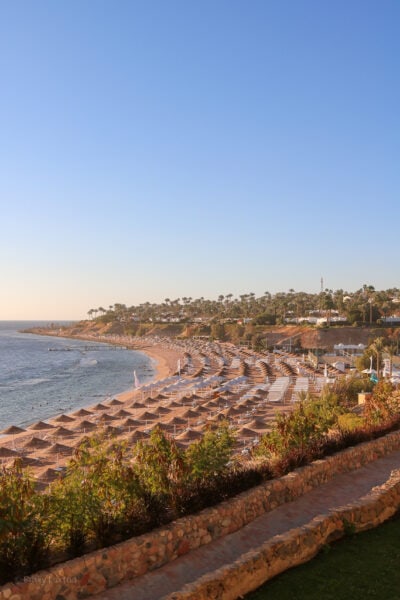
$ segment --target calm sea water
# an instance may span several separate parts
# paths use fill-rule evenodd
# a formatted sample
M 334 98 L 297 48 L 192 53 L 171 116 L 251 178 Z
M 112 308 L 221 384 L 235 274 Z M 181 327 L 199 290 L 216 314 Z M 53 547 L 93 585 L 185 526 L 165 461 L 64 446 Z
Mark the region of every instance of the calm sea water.
M 44 420 L 61 413 L 99 402 L 110 396 L 133 387 L 133 373 L 135 369 L 141 384 L 147 382 L 154 378 L 156 372 L 154 361 L 142 353 L 123 349 L 114 350 L 110 345 L 19 333 L 21 329 L 45 324 L 41 322 L 10 322 L 0 321 L 0 430 L 11 424 L 25 426 L 37 420 Z M 100 349 L 86 351 L 88 345 Z M 55 348 L 60 351 L 49 351 L 49 348 Z

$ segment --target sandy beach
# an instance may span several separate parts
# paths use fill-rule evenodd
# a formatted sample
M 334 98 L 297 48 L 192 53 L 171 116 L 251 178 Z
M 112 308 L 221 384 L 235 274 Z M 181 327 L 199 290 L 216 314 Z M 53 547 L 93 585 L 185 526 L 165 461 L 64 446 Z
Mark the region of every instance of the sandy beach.
M 136 342 L 134 345 L 126 345 L 133 350 L 144 353 L 154 360 L 157 373 L 154 381 L 165 379 L 177 371 L 178 360 L 182 359 L 182 353 L 170 348 L 166 347 L 161 344 L 157 344 L 151 345 L 145 342 L 142 344 Z M 135 390 L 133 389 L 118 394 L 117 398 L 126 401 L 133 398 Z

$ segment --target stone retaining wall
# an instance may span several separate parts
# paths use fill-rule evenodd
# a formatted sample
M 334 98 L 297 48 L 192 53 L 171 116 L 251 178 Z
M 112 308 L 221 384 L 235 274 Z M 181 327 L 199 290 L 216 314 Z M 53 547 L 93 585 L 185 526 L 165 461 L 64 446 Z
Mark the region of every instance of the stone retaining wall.
M 285 476 L 265 483 L 216 506 L 202 511 L 196 515 L 185 517 L 152 532 L 58 565 L 25 578 L 22 582 L 7 584 L 0 588 L 0 600 L 77 600 L 91 595 L 157 568 L 198 547 L 238 530 L 256 518 L 284 503 L 293 500 L 329 480 L 336 474 L 351 471 L 400 448 L 400 432 L 394 432 L 377 440 L 353 447 L 328 458 L 316 461 Z M 306 551 L 300 548 L 298 552 Z
M 267 581 L 286 570 L 309 560 L 325 545 L 344 536 L 349 527 L 356 532 L 365 530 L 379 525 L 392 516 L 400 509 L 400 473 L 398 469 L 383 486 L 378 487 L 358 501 L 324 515 L 320 515 L 304 526 L 293 529 L 284 534 L 273 537 L 258 548 L 247 553 L 235 562 L 202 577 L 192 584 L 186 585 L 181 591 L 165 596 L 161 600 L 231 600 L 235 600 L 256 589 Z

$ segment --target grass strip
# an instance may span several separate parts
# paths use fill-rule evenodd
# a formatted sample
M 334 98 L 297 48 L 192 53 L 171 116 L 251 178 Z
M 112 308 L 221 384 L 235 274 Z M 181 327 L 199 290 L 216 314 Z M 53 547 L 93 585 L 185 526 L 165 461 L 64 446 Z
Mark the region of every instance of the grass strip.
M 373 599 L 399 600 L 400 596 L 400 514 L 375 529 L 347 537 L 331 546 L 326 546 L 320 554 L 310 562 L 285 572 L 265 584 L 254 592 L 246 596 L 246 600 L 357 600 Z

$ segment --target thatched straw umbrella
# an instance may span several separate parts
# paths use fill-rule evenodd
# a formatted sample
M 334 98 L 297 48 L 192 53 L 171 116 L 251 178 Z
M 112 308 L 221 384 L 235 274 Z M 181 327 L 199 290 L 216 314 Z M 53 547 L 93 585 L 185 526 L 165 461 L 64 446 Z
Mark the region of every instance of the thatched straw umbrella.
M 221 412 L 210 418 L 209 420 L 216 422 L 222 422 L 227 420 L 227 417 Z
M 224 390 L 221 395 L 220 397 L 229 398 L 235 395 L 234 393 L 229 390 Z
M 177 440 L 182 441 L 193 441 L 197 440 L 202 439 L 203 435 L 202 433 L 192 429 L 187 429 L 187 430 L 176 437 Z
M 37 479 L 41 482 L 47 484 L 51 483 L 60 477 L 60 473 L 56 469 L 48 467 L 38 475 Z
M 93 413 L 85 409 L 82 408 L 77 411 L 73 413 L 73 416 L 78 417 L 93 416 Z
M 148 411 L 144 411 L 144 412 L 138 415 L 137 418 L 139 420 L 144 421 L 157 419 L 157 415 Z
M 192 401 L 191 397 L 185 395 L 180 398 L 180 402 L 182 405 L 187 404 L 191 404 L 192 402 Z
M 120 409 L 120 410 L 115 413 L 114 412 L 114 417 L 122 418 L 125 417 L 131 417 L 132 415 L 132 413 L 127 411 L 123 409 Z
M 54 419 L 52 419 L 56 422 L 60 422 L 63 423 L 72 422 L 76 420 L 73 417 L 65 415 L 66 414 L 62 414 Z
M 160 400 L 156 398 L 147 397 L 144 401 L 146 405 L 148 405 L 153 404 L 151 405 L 157 404 L 161 401 Z
M 23 444 L 23 447 L 26 449 L 33 450 L 47 448 L 51 446 L 51 443 L 45 440 L 35 437 L 31 437 L 33 438 Z
M 218 405 L 215 401 L 211 400 L 207 402 L 203 405 L 209 409 L 218 407 Z
M 92 410 L 97 411 L 108 410 L 109 408 L 109 406 L 107 406 L 101 403 L 99 403 L 92 407 L 91 408 Z
M 198 406 L 196 409 L 196 411 L 200 414 L 198 415 L 205 414 L 209 414 L 210 411 L 211 410 L 204 406 Z
M 136 401 L 132 403 L 128 408 L 137 409 L 141 409 L 145 408 L 145 404 L 142 403 L 138 401 Z
M 246 425 L 252 429 L 260 430 L 264 429 L 268 429 L 270 426 L 270 424 L 269 424 L 263 420 L 258 418 L 254 419 Z
M 39 458 L 23 456 L 24 457 L 20 457 L 17 459 L 20 463 L 23 468 L 30 467 L 36 467 L 40 465 L 40 460 Z
M 254 431 L 245 427 L 243 427 L 238 430 L 238 437 L 241 438 L 253 438 L 257 437 L 257 433 Z
M 228 417 L 231 416 L 237 416 L 241 411 L 231 406 L 231 407 L 228 408 L 222 411 L 223 414 Z
M 39 421 L 29 426 L 28 429 L 37 431 L 49 429 L 54 428 L 54 425 L 49 424 L 42 421 Z
M 12 440 L 12 444 L 14 448 L 14 450 L 16 445 L 15 440 L 15 436 L 25 432 L 28 430 L 12 425 L 7 428 L 1 432 L 4 435 L 10 435 Z M 20 440 L 21 442 L 21 437 Z
M 214 400 L 215 403 L 217 407 L 221 408 L 227 405 L 228 403 L 228 399 L 223 397 L 224 396 L 220 396 Z
M 177 402 L 173 400 L 166 404 L 167 407 L 173 409 L 173 408 L 177 408 L 181 407 L 181 404 L 177 403 Z
M 167 423 L 167 424 L 172 425 L 183 425 L 187 424 L 187 419 L 179 418 L 181 417 L 174 416 L 174 417 L 168 420 Z
M 159 428 L 161 431 L 165 432 L 169 432 L 174 428 L 170 425 L 166 423 L 156 423 L 152 428 L 152 429 Z
M 133 444 L 141 440 L 145 440 L 149 438 L 149 435 L 142 431 L 137 430 L 129 437 L 128 438 L 128 442 Z
M 74 432 L 64 427 L 60 426 L 56 428 L 51 432 L 51 436 L 52 438 L 61 437 L 69 437 L 74 435 Z
M 118 400 L 115 398 L 113 399 L 112 400 L 112 401 L 107 404 L 110 406 L 116 406 L 124 404 L 122 401 Z
M 255 388 L 257 389 L 253 390 L 256 395 L 262 397 L 262 396 L 266 396 L 268 395 L 268 391 L 262 388 Z
M 1 434 L 6 435 L 16 435 L 20 433 L 26 432 L 26 429 L 25 429 L 12 425 L 2 431 L 1 430 Z
M 102 430 L 106 436 L 113 437 L 119 435 L 121 432 L 120 428 L 109 425 L 108 425 L 102 429 Z
M 18 457 L 18 453 L 14 450 L 10 449 L 6 447 L 0 447 L 0 458 L 16 458 Z
M 92 431 L 96 429 L 98 429 L 97 428 L 96 424 L 92 423 L 93 422 L 86 420 L 84 420 L 80 422 L 74 428 L 75 431 L 83 432 L 84 433 Z
M 148 427 L 143 430 L 144 433 L 149 436 L 154 432 L 159 429 L 159 424 L 152 424 L 152 425 Z
M 243 400 L 236 406 L 239 407 L 245 407 L 250 408 L 255 406 L 256 402 L 253 400 L 249 398 L 247 398 Z
M 107 413 L 103 413 L 101 417 L 98 420 L 99 423 L 102 424 L 110 423 L 112 421 L 117 420 L 116 417 Z
M 47 455 L 56 455 L 58 454 L 64 456 L 71 456 L 74 450 L 72 447 L 63 444 L 57 443 L 56 443 L 49 447 L 45 453 Z
M 122 426 L 125 427 L 137 427 L 142 425 L 139 421 L 129 417 L 122 422 Z
M 185 411 L 180 415 L 182 419 L 183 418 L 190 419 L 193 418 L 198 418 L 199 414 L 199 413 L 192 409 L 189 409 Z

